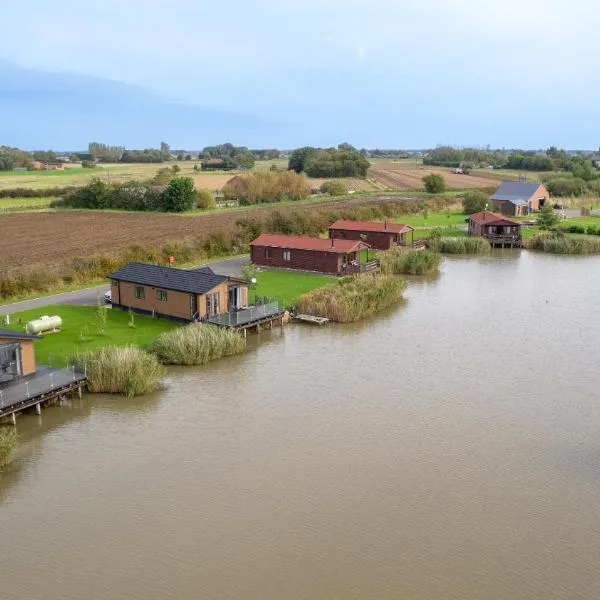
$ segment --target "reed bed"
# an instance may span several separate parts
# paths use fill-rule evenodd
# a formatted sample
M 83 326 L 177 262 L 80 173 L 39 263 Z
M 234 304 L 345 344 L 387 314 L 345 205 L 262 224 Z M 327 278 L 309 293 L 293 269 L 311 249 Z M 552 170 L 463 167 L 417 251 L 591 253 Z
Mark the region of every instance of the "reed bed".
M 600 239 L 589 237 L 573 237 L 565 235 L 560 232 L 552 232 L 537 235 L 527 241 L 526 246 L 528 249 L 537 250 L 549 253 L 571 255 L 577 255 L 600 254 Z
M 89 392 L 119 394 L 130 397 L 146 394 L 157 389 L 164 374 L 164 369 L 153 354 L 134 346 L 119 347 L 107 346 L 78 355 L 74 358 L 73 363 L 76 369 L 86 373 Z
M 6 467 L 11 462 L 13 453 L 18 444 L 18 435 L 13 427 L 0 427 L 0 469 Z
M 400 247 L 394 247 L 388 251 L 380 253 L 378 257 L 380 264 L 382 273 L 392 275 L 401 275 L 405 274 L 414 275 L 429 275 L 438 272 L 442 258 L 439 253 L 428 250 L 410 250 Z
M 430 250 L 444 254 L 467 254 L 472 255 L 489 253 L 491 249 L 489 242 L 485 239 L 481 237 L 434 237 L 429 239 L 427 243 Z
M 240 333 L 212 325 L 202 324 L 191 324 L 159 335 L 153 343 L 151 349 L 162 363 L 180 365 L 200 365 L 227 356 L 244 353 L 246 346 L 246 341 Z
M 358 321 L 387 308 L 398 302 L 402 297 L 406 284 L 404 280 L 393 275 L 377 274 L 370 274 L 343 278 L 333 284 L 319 288 L 299 297 L 298 312 L 326 317 L 333 321 L 340 322 L 353 322 Z

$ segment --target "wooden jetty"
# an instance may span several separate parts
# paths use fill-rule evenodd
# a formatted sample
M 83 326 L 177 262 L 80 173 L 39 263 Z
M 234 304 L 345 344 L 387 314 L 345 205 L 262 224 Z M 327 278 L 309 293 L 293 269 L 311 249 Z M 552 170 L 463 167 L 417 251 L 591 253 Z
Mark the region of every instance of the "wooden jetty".
M 253 330 L 258 332 L 263 328 L 272 328 L 274 323 L 283 326 L 285 318 L 285 311 L 279 307 L 278 302 L 274 302 L 254 306 L 210 317 L 207 320 L 208 323 L 234 330 L 241 331 L 245 336 L 247 332 Z
M 305 314 L 296 314 L 293 318 L 299 321 L 321 326 L 329 322 L 329 318 Z
M 86 375 L 67 369 L 56 369 L 39 365 L 34 375 L 24 377 L 0 386 L 0 418 L 11 417 L 13 424 L 16 424 L 16 414 L 30 408 L 35 408 L 40 415 L 42 406 L 54 401 L 59 400 L 71 394 L 76 393 L 81 397 L 86 383 Z

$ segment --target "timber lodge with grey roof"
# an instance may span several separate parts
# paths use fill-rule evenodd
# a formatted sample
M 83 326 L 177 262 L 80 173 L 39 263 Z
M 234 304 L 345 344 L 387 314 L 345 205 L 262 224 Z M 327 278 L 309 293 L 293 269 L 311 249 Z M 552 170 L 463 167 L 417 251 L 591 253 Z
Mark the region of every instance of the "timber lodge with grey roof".
M 221 314 L 237 310 L 248 304 L 248 282 L 217 274 L 208 267 L 188 270 L 142 263 L 131 263 L 108 276 L 111 280 L 111 300 L 113 307 L 185 321 L 206 320 Z
M 490 199 L 490 208 L 507 216 L 525 216 L 532 212 L 537 212 L 549 199 L 549 193 L 543 184 L 524 182 L 518 182 L 504 181 L 500 186 L 495 193 Z

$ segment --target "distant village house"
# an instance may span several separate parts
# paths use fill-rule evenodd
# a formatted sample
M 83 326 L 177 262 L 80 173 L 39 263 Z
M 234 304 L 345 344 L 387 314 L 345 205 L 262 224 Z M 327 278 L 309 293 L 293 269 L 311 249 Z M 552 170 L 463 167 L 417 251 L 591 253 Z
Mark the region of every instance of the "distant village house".
M 544 185 L 536 183 L 520 182 L 512 182 L 504 181 L 500 186 L 490 200 L 490 208 L 493 210 L 509 216 L 525 216 L 530 213 L 539 211 L 542 206 L 549 200 L 549 194 Z

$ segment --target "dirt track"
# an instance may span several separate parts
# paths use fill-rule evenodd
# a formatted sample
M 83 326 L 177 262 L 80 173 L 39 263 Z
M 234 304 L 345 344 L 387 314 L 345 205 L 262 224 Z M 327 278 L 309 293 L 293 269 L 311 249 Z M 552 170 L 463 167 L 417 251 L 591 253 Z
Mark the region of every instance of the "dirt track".
M 431 173 L 443 175 L 448 189 L 461 189 L 491 187 L 497 186 L 497 181 L 481 175 L 462 175 L 450 173 L 448 169 L 434 168 L 420 168 L 410 167 L 402 163 L 390 162 L 375 163 L 369 171 L 369 177 L 378 181 L 390 189 L 405 190 L 414 190 L 423 189 L 423 177 Z
M 0 216 L 0 268 L 7 267 L 54 265 L 79 256 L 117 252 L 134 245 L 162 244 L 166 242 L 201 236 L 218 231 L 227 232 L 233 229 L 238 218 L 263 217 L 270 212 L 295 210 L 302 211 L 317 210 L 333 206 L 339 209 L 364 205 L 373 201 L 367 198 L 358 198 L 354 200 L 333 201 L 314 204 L 274 206 L 223 213 L 215 213 L 202 216 L 174 216 L 144 213 L 109 213 L 78 211 L 49 213 L 24 213 Z

